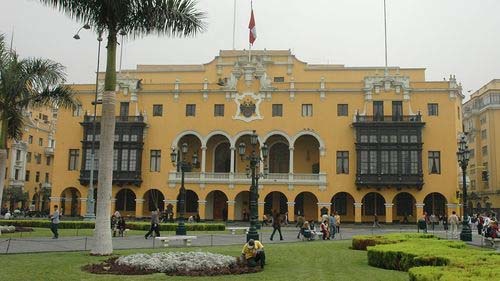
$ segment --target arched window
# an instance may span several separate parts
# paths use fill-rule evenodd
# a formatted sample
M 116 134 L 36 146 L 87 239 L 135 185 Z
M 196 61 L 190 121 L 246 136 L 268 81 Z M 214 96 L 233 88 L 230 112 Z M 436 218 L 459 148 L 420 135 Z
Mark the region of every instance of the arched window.
M 136 201 L 135 203 L 136 196 L 134 192 L 132 190 L 128 189 L 122 189 L 117 193 L 116 198 L 116 210 L 121 211 L 135 211 L 136 205 Z
M 281 143 L 276 143 L 271 146 L 269 153 L 269 173 L 289 173 L 289 153 L 290 153 L 288 145 L 280 142 Z
M 219 173 L 229 173 L 230 171 L 231 155 L 230 144 L 226 142 L 220 144 L 215 148 L 214 155 L 214 172 Z

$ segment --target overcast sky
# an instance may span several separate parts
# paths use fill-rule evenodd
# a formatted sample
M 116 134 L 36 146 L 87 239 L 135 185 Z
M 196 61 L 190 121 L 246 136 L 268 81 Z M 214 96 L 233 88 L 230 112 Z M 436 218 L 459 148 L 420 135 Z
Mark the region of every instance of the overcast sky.
M 470 90 L 474 91 L 492 79 L 500 77 L 500 16 L 500 0 L 387 0 L 388 23 L 389 64 L 404 67 L 426 67 L 428 80 L 441 80 L 453 73 L 463 83 L 464 95 Z M 299 59 L 312 63 L 334 63 L 349 66 L 382 66 L 384 62 L 383 0 L 253 0 L 258 36 L 254 49 L 290 49 Z M 14 47 L 21 56 L 35 56 L 49 58 L 64 64 L 68 72 L 68 83 L 92 83 L 95 78 L 97 40 L 92 32 L 83 30 L 79 42 L 72 37 L 81 24 L 77 23 L 51 8 L 43 6 L 36 0 L 0 0 L 0 30 L 9 40 L 14 29 Z M 207 13 L 208 31 L 194 38 L 184 39 L 151 36 L 136 40 L 128 40 L 124 46 L 123 68 L 134 68 L 138 64 L 188 64 L 207 63 L 217 56 L 219 49 L 232 49 L 233 0 L 199 0 L 199 9 Z M 250 12 L 250 0 L 237 0 L 236 35 L 236 49 L 248 48 L 248 24 Z

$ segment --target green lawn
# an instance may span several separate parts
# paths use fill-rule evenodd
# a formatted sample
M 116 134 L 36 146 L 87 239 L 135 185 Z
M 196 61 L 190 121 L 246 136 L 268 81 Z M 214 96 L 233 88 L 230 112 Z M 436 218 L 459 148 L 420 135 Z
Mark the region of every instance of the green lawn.
M 17 238 L 15 239 L 23 238 L 52 237 L 52 232 L 47 228 L 33 228 L 33 232 L 2 233 L 2 236 L 0 236 L 2 239 L 7 238 Z M 91 236 L 93 236 L 93 229 L 58 229 L 59 237 Z M 230 234 L 230 231 L 190 231 L 189 234 Z M 135 235 L 145 235 L 147 231 L 141 230 L 129 230 L 126 235 L 128 236 Z M 173 231 L 161 231 L 161 235 L 173 235 L 176 233 Z M 240 230 L 237 234 L 243 234 Z
M 0 255 L 0 280 L 97 280 L 208 280 L 212 281 L 225 280 L 298 280 L 302 281 L 309 280 L 313 281 L 328 280 L 357 280 L 364 281 L 381 280 L 385 281 L 408 280 L 408 274 L 404 272 L 385 270 L 368 266 L 366 252 L 362 251 L 356 251 L 349 249 L 351 241 L 317 241 L 309 242 L 274 244 L 265 245 L 267 261 L 267 266 L 263 272 L 246 275 L 204 278 L 172 277 L 162 274 L 139 276 L 118 276 L 94 275 L 80 271 L 81 266 L 90 263 L 95 263 L 105 258 L 99 257 L 92 257 L 85 253 L 49 253 Z M 214 252 L 236 256 L 240 254 L 241 246 L 225 246 L 218 248 L 202 247 L 204 248 L 193 247 L 188 250 L 198 250 Z M 148 250 L 135 250 L 117 251 L 116 254 L 127 254 L 141 252 L 150 253 L 159 251 L 152 249 Z M 171 249 L 168 251 L 178 251 L 183 249 Z

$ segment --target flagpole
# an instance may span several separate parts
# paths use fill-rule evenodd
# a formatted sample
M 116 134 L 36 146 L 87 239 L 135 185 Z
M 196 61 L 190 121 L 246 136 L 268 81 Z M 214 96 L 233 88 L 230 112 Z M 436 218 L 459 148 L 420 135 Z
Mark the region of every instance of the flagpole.
M 384 0 L 384 27 L 385 45 L 385 69 L 384 73 L 386 77 L 388 74 L 388 56 L 387 39 L 387 22 L 386 5 L 386 0 Z
M 236 0 L 234 0 L 234 3 L 233 7 L 234 5 L 233 9 L 234 7 L 233 16 L 233 42 L 231 43 L 233 43 L 232 47 L 233 45 L 233 50 L 235 50 L 235 41 L 236 25 Z
M 249 42 L 249 64 L 251 61 L 251 50 L 252 44 L 253 43 Z M 251 12 L 253 15 L 253 0 L 251 0 Z

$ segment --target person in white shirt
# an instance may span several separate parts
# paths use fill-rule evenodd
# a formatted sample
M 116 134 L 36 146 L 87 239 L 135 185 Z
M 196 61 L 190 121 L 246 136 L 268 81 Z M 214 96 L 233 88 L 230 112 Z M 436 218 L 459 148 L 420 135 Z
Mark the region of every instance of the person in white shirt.
M 459 220 L 458 216 L 457 216 L 455 211 L 453 211 L 451 216 L 449 218 L 449 222 L 451 226 L 451 235 L 453 239 L 459 238 L 458 237 L 458 228 Z
M 10 220 L 11 216 L 11 214 L 9 210 L 5 213 L 4 218 L 6 220 Z

